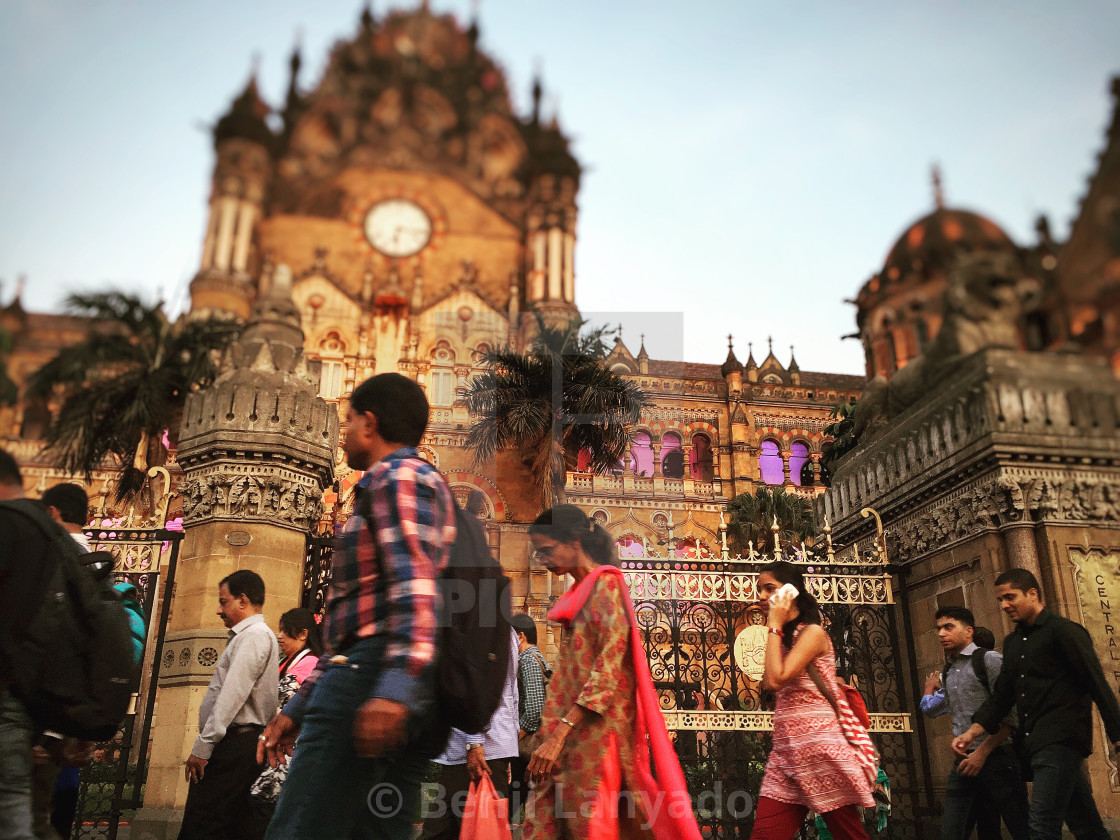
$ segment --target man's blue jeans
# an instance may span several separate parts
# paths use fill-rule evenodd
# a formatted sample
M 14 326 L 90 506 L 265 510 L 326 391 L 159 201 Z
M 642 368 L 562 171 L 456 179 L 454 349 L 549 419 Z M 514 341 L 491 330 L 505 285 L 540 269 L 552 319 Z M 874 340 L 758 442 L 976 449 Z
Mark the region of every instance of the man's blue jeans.
M 328 665 L 314 685 L 287 776 L 266 836 L 269 840 L 409 840 L 415 822 L 419 821 L 421 785 L 428 766 L 428 754 L 406 747 L 392 754 L 372 759 L 359 757 L 354 750 L 352 727 L 356 711 L 368 700 L 379 673 L 381 641 L 367 638 L 346 649 L 347 663 Z M 409 735 L 415 737 L 423 722 L 414 709 L 409 719 Z
M 22 703 L 5 693 L 0 698 L 0 836 L 6 840 L 33 840 L 31 799 L 32 787 L 32 724 Z
M 1055 744 L 1040 749 L 1031 756 L 1030 764 L 1033 774 L 1033 786 L 1029 816 L 1030 840 L 1061 840 L 1063 821 L 1077 840 L 1110 840 L 1110 836 L 1104 826 L 1094 801 L 1083 754 L 1066 744 Z
M 980 807 L 998 812 L 1002 817 L 1013 840 L 1028 840 L 1028 805 L 1027 792 L 1018 758 L 1010 746 L 1001 746 L 993 751 L 976 777 L 962 777 L 954 770 L 950 773 L 947 784 L 941 834 L 942 840 L 966 840 L 969 833 L 969 816 L 975 802 Z

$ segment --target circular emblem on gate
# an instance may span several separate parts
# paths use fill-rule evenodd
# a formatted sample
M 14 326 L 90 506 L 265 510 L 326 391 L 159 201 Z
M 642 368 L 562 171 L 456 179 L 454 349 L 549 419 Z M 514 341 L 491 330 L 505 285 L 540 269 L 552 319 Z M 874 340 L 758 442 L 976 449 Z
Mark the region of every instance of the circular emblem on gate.
M 742 630 L 736 638 L 734 646 L 734 657 L 739 668 L 753 681 L 758 681 L 762 679 L 764 672 L 766 639 L 768 630 L 765 625 L 750 625 Z
M 230 531 L 226 536 L 226 541 L 232 546 L 238 547 L 248 545 L 252 538 L 251 533 L 241 530 Z
M 218 653 L 215 647 L 205 647 L 198 653 L 197 658 L 198 663 L 206 668 L 214 665 L 218 658 Z

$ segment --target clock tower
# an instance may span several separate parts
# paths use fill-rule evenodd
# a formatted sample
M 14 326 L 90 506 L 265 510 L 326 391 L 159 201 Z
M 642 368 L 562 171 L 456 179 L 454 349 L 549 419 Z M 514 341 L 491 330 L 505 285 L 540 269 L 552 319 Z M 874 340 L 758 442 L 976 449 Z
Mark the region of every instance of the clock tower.
M 333 47 L 322 76 L 311 88 L 301 85 L 299 53 L 292 56 L 289 92 L 275 125 L 264 121 L 270 110 L 251 82 L 215 127 L 216 164 L 210 218 L 199 272 L 192 285 L 192 312 L 226 311 L 243 318 L 283 265 L 291 272 L 292 297 L 300 315 L 309 365 L 317 372 L 320 396 L 335 402 L 344 423 L 347 393 L 375 372 L 399 371 L 424 386 L 433 410 L 422 452 L 445 473 L 461 500 L 477 489 L 487 497 L 485 514 L 495 551 L 523 565 L 528 549 L 523 533 L 510 534 L 497 523 L 530 521 L 538 508 L 522 465 L 474 465 L 463 441 L 471 420 L 456 402 L 458 390 L 480 371 L 478 350 L 508 344 L 523 346 L 539 315 L 554 321 L 574 316 L 577 201 L 581 170 L 555 117 L 541 117 L 541 82 L 534 83 L 531 112 L 515 113 L 503 71 L 478 45 L 478 30 L 422 6 L 410 12 L 395 11 L 380 19 L 364 11 L 353 36 Z M 338 488 L 323 500 L 343 517 L 349 511 L 353 476 L 338 457 Z

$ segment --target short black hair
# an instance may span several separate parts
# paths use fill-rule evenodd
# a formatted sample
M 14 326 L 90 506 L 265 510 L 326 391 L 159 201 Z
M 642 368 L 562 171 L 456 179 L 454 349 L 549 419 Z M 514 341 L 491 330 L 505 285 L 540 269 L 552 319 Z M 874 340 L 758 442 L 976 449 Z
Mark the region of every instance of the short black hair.
M 1013 588 L 1018 589 L 1025 594 L 1032 588 L 1036 590 L 1041 600 L 1043 596 L 1043 591 L 1039 582 L 1033 573 L 1028 570 L 1020 568 L 1012 568 L 999 575 L 995 581 L 995 586 L 1009 585 Z
M 83 526 L 87 523 L 89 511 L 89 501 L 87 493 L 80 485 L 73 483 L 61 483 L 50 488 L 43 493 L 41 501 L 45 506 L 57 508 L 63 522 Z
M 13 456 L 4 449 L 0 449 L 0 484 L 18 485 L 22 487 L 22 476 L 17 462 Z
M 265 599 L 265 584 L 260 575 L 250 570 L 244 569 L 234 572 L 222 579 L 219 584 L 227 586 L 231 595 L 236 598 L 246 596 L 251 604 L 258 607 L 263 606 Z
M 973 612 L 967 608 L 962 606 L 946 606 L 937 610 L 935 614 L 935 621 L 944 618 L 949 618 L 958 621 L 966 626 L 975 628 L 975 618 Z
M 407 377 L 397 373 L 384 373 L 367 379 L 355 388 L 350 397 L 350 406 L 358 415 L 369 411 L 377 418 L 379 435 L 386 441 L 413 447 L 418 446 L 427 427 L 429 416 L 429 403 L 420 385 Z
M 523 613 L 519 613 L 512 616 L 510 622 L 515 632 L 524 634 L 529 644 L 535 646 L 537 643 L 537 628 L 534 620 L 527 614 Z
M 995 650 L 996 645 L 995 633 L 988 627 L 978 626 L 974 628 L 973 642 L 979 647 L 991 650 Z

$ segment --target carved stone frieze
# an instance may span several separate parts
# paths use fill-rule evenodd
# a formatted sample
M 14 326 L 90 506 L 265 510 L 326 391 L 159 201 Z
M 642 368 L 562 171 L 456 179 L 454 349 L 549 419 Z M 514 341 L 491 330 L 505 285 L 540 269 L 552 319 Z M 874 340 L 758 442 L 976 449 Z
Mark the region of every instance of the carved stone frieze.
M 1021 522 L 1083 523 L 1120 524 L 1120 475 L 1102 473 L 1060 474 L 1054 471 L 1018 468 L 985 477 L 949 494 L 937 502 L 913 514 L 888 523 L 887 533 L 889 556 L 897 562 L 908 562 L 984 532 Z
M 181 486 L 184 524 L 191 525 L 212 519 L 254 521 L 264 521 L 278 526 L 306 532 L 319 519 L 322 512 L 322 493 L 315 479 L 278 467 L 236 464 L 227 464 L 193 473 Z
M 791 415 L 783 415 L 756 413 L 754 415 L 754 425 L 755 429 L 771 428 L 786 431 L 802 430 L 812 433 L 823 433 L 824 429 L 834 421 L 828 417 L 815 417 Z

